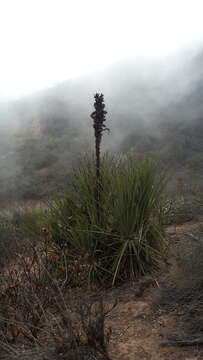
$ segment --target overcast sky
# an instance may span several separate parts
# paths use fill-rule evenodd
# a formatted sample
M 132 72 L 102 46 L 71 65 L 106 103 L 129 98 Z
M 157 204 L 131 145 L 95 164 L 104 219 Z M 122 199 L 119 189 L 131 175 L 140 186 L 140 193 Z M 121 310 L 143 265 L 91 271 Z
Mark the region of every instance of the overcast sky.
M 197 0 L 52 0 L 0 0 L 0 101 L 16 98 L 55 84 L 71 77 L 78 76 L 98 69 L 106 65 L 127 57 L 144 56 L 164 56 L 188 46 L 198 46 L 203 40 L 203 0 Z

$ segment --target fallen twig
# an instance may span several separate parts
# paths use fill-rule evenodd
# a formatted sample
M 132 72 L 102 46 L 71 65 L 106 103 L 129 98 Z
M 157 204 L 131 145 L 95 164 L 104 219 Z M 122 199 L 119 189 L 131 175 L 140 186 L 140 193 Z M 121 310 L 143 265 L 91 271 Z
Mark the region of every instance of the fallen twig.
M 186 346 L 202 346 L 203 344 L 203 337 L 199 337 L 201 338 L 197 338 L 192 340 L 175 340 L 170 342 L 166 342 L 159 344 L 163 347 L 170 346 L 177 346 L 181 347 Z

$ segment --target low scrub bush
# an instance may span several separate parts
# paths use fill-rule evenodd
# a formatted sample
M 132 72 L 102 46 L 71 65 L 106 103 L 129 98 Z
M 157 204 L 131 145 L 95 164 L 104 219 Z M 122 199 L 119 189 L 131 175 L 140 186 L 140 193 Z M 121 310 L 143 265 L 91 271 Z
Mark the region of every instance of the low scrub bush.
M 98 298 L 97 294 L 82 297 L 72 294 L 66 294 L 62 283 L 49 272 L 49 268 L 46 257 L 41 254 L 32 247 L 32 255 L 26 256 L 27 251 L 16 259 L 16 265 L 13 264 L 1 272 L 0 281 L 0 351 L 4 359 L 25 359 L 33 357 L 37 359 L 55 359 L 59 357 L 68 359 L 81 360 L 88 358 L 106 360 L 110 360 L 107 347 L 111 331 L 105 327 L 105 320 L 106 316 L 116 304 L 116 301 L 111 309 L 104 305 L 102 297 Z
M 2 210 L 0 214 L 0 267 L 1 269 L 12 261 L 15 257 L 16 252 L 18 252 L 19 246 L 20 245 L 18 241 L 18 228 L 15 221 L 13 216 L 13 212 L 9 210 L 5 211 Z M 21 245 L 22 243 L 24 241 L 21 241 Z
M 34 208 L 30 207 L 30 208 L 17 208 L 13 215 L 13 220 L 12 220 L 18 227 L 21 233 L 28 234 L 30 235 L 28 236 L 34 236 L 36 239 L 36 236 L 41 234 L 44 227 L 45 228 L 47 224 L 47 221 L 46 212 L 44 209 L 40 208 Z

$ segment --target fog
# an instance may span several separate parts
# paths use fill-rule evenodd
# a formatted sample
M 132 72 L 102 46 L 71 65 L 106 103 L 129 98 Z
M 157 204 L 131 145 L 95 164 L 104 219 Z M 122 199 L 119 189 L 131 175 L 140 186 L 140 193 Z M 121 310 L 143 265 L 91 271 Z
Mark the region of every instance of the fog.
M 0 2 L 0 40 L 1 48 L 0 71 L 0 101 L 14 100 L 65 81 L 101 70 L 108 65 L 113 64 L 126 58 L 134 58 L 145 57 L 153 59 L 166 59 L 166 57 L 182 51 L 188 47 L 195 49 L 199 46 L 203 39 L 202 11 L 203 5 L 200 0 L 165 0 L 143 1 L 135 0 L 103 0 L 101 4 L 93 0 L 42 0 L 20 0 L 16 1 L 9 0 Z
M 0 30 L 2 56 L 0 63 L 0 197 L 18 193 L 30 197 L 36 193 L 45 194 L 47 186 L 54 189 L 59 183 L 63 183 L 65 175 L 73 165 L 78 154 L 94 147 L 92 122 L 90 115 L 93 110 L 94 95 L 97 91 L 104 93 L 107 115 L 107 124 L 111 134 L 103 136 L 102 149 L 110 151 L 126 151 L 135 146 L 136 151 L 163 155 L 165 162 L 169 162 L 173 167 L 186 166 L 187 156 L 195 157 L 202 153 L 203 140 L 197 137 L 202 134 L 203 102 L 203 39 L 202 6 L 200 1 L 154 1 L 150 3 L 146 1 L 103 1 L 101 7 L 94 1 L 25 1 L 21 0 L 16 3 L 9 1 L 0 4 Z M 179 154 L 178 163 L 175 154 Z
M 108 113 L 107 118 L 112 135 L 115 136 L 113 144 L 132 130 L 138 123 L 147 126 L 155 121 L 156 125 L 159 121 L 183 119 L 187 121 L 191 121 L 202 116 L 202 103 L 201 98 L 202 92 L 203 70 L 202 66 L 203 58 L 203 43 L 197 47 L 191 46 L 175 53 L 161 58 L 138 56 L 120 60 L 97 71 L 64 81 L 57 85 L 27 95 L 19 99 L 6 101 L 0 104 L 0 110 L 1 128 L 12 133 L 19 131 L 25 132 L 33 125 L 35 129 L 44 118 L 49 122 L 49 117 L 58 120 L 65 117 L 72 126 L 79 127 L 81 133 L 86 134 L 90 133 L 91 123 L 90 116 L 94 100 L 93 95 L 97 92 L 103 92 Z

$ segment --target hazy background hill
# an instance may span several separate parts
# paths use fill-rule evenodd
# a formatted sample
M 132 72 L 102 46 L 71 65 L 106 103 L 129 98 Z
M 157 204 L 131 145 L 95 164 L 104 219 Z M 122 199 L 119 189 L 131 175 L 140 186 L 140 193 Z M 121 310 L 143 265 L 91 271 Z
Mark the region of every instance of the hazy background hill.
M 77 160 L 80 153 L 91 149 L 94 145 L 92 122 L 90 115 L 93 110 L 93 95 L 98 91 L 104 93 L 107 111 L 107 125 L 111 130 L 111 134 L 104 137 L 103 148 L 110 151 L 120 151 L 125 152 L 133 147 L 138 151 L 160 159 L 177 177 L 182 176 L 185 182 L 202 182 L 203 172 L 203 52 L 194 53 L 188 52 L 167 60 L 148 60 L 144 58 L 139 58 L 128 60 L 114 64 L 100 71 L 61 84 L 55 87 L 15 102 L 0 104 L 0 198 L 24 198 L 43 197 L 60 187 L 65 183 L 68 173 Z

